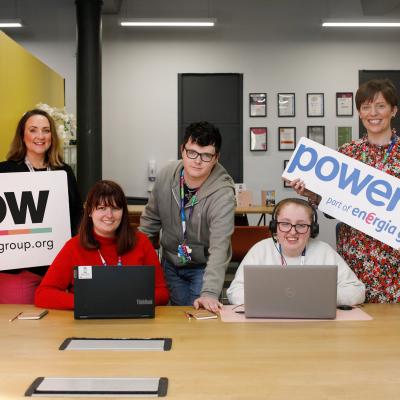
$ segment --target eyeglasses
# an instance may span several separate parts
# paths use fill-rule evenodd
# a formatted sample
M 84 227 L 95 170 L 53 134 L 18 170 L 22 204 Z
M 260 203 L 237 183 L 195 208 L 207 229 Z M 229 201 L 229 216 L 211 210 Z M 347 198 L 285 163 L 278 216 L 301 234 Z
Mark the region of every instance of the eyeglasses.
M 290 232 L 293 227 L 295 228 L 296 233 L 301 234 L 302 234 L 306 233 L 309 229 L 311 225 L 305 224 L 292 224 L 288 222 L 277 222 L 277 224 L 279 228 L 280 231 L 286 233 Z
M 184 149 L 186 152 L 187 157 L 191 159 L 197 159 L 200 155 L 201 160 L 204 162 L 211 162 L 213 158 L 216 154 L 206 153 L 200 153 L 194 150 L 188 149 L 187 150 L 185 146 Z

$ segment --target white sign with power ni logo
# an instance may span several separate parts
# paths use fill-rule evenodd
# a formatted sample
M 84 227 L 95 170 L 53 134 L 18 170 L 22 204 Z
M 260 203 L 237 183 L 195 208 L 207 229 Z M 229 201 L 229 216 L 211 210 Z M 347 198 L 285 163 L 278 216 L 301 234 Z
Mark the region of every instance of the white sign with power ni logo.
M 306 138 L 302 137 L 297 146 L 282 176 L 282 177 L 290 181 L 300 177 L 305 183 L 306 188 L 320 195 L 322 199 L 319 206 L 320 210 L 369 235 L 396 249 L 400 249 L 400 179 L 386 173 Z

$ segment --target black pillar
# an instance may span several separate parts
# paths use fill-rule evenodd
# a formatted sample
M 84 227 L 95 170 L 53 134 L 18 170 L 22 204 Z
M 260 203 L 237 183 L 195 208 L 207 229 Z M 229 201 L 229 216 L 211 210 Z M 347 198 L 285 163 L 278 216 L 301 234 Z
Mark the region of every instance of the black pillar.
M 77 170 L 78 184 L 81 194 L 85 198 L 88 191 L 93 184 L 102 177 L 102 97 L 101 74 L 101 16 L 102 0 L 76 0 L 77 30 Z

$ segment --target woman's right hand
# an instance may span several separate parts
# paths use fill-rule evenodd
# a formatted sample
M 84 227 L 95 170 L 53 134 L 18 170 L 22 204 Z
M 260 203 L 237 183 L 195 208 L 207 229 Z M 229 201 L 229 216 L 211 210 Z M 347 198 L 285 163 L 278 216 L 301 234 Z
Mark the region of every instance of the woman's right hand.
M 320 200 L 321 199 L 319 195 L 307 189 L 306 189 L 304 181 L 299 178 L 298 178 L 291 181 L 287 181 L 287 182 L 295 191 L 299 195 L 307 197 L 310 203 L 313 204 L 318 205 Z

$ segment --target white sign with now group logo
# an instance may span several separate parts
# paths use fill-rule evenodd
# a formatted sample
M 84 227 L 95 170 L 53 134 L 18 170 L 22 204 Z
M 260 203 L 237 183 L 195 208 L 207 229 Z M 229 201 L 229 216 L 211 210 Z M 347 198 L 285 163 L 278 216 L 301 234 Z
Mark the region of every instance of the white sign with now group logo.
M 293 180 L 300 177 L 305 183 L 306 188 L 320 195 L 322 199 L 319 206 L 320 210 L 361 231 L 387 244 L 396 249 L 400 249 L 400 180 L 388 174 L 304 137 L 299 142 L 282 176 L 284 179 Z
M 68 197 L 67 176 L 65 171 L 34 172 L 0 173 L 0 270 L 4 270 L 49 265 L 65 243 L 71 237 Z

